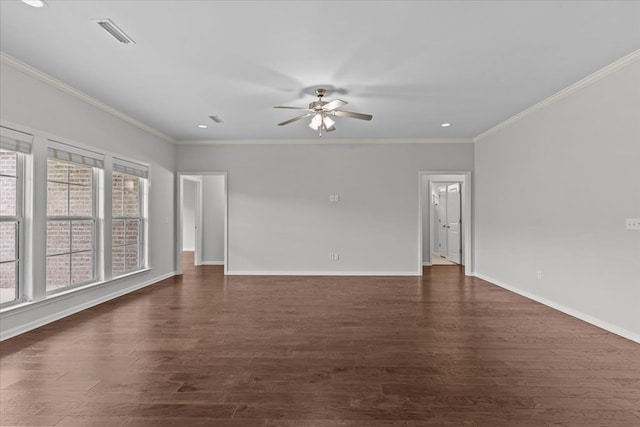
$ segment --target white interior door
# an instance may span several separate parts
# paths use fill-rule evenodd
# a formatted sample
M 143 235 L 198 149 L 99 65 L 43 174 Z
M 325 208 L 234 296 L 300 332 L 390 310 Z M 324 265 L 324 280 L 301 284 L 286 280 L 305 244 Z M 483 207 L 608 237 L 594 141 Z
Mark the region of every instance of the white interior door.
M 447 192 L 446 185 L 441 185 L 437 187 L 438 205 L 436 209 L 437 223 L 437 235 L 436 250 L 440 256 L 446 257 L 447 253 L 447 230 L 446 225 L 447 197 Z
M 446 258 L 453 262 L 460 264 L 461 260 L 461 208 L 460 183 L 455 183 L 446 185 L 447 193 L 446 225 L 447 239 L 447 247 Z

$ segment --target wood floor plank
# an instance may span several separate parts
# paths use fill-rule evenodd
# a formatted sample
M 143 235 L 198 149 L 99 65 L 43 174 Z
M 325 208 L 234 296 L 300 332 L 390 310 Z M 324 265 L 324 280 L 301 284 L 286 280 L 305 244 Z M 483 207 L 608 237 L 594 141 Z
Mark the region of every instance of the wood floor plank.
M 126 427 L 157 427 L 161 426 L 196 427 L 265 427 L 267 424 L 267 420 L 256 419 L 252 420 L 237 420 L 229 419 L 207 418 L 195 418 L 191 417 L 187 418 L 173 417 L 133 417 L 127 422 Z
M 599 329 L 476 278 L 466 277 L 457 266 L 426 267 L 423 277 L 361 277 L 223 276 L 221 266 L 188 267 L 193 259 L 185 258 L 184 276 L 172 278 L 0 343 L 0 425 L 228 426 L 411 427 L 439 425 L 470 426 L 640 426 L 640 345 Z
M 130 420 L 126 417 L 115 417 L 117 416 L 109 417 L 103 417 L 79 416 L 81 417 L 66 416 L 56 424 L 56 427 L 83 427 L 87 426 L 96 427 L 124 427 Z
M 60 416 L 50 416 L 34 415 L 22 414 L 20 415 L 0 415 L 0 425 L 5 426 L 26 426 L 30 427 L 53 426 L 64 418 Z

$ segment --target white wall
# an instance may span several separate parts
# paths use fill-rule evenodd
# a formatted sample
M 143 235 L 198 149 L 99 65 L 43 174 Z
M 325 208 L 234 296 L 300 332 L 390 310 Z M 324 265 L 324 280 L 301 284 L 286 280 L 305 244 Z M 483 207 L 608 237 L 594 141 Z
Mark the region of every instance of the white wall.
M 475 269 L 480 276 L 539 300 L 640 342 L 640 231 L 625 231 L 625 217 L 640 217 L 640 61 L 637 61 L 527 116 L 507 127 L 481 140 L 476 144 L 475 219 Z M 542 271 L 542 280 L 537 280 L 537 271 Z
M 186 173 L 193 171 L 228 171 L 229 232 L 228 239 L 228 273 L 294 273 L 317 274 L 323 273 L 416 274 L 419 262 L 418 247 L 421 241 L 418 226 L 418 170 L 473 170 L 473 144 L 311 144 L 183 145 L 178 148 L 177 169 Z M 340 261 L 329 261 L 329 252 L 340 253 Z M 329 194 L 339 194 L 341 200 L 335 204 L 329 201 Z
M 225 177 L 221 175 L 202 175 L 203 211 L 203 251 L 202 260 L 203 264 L 222 264 L 224 261 L 224 232 L 226 203 L 225 196 Z
M 0 337 L 5 338 L 96 304 L 100 302 L 172 275 L 175 269 L 174 194 L 175 146 L 95 107 L 2 63 L 0 67 L 0 111 L 2 120 L 30 128 L 36 135 L 34 150 L 43 150 L 46 158 L 46 148 L 38 141 L 44 141 L 42 135 L 64 138 L 150 164 L 149 215 L 149 264 L 152 270 L 94 287 L 9 310 L 4 310 L 0 315 Z M 40 192 L 35 208 L 44 209 L 44 197 L 46 172 L 42 166 L 34 171 L 36 192 Z M 38 236 L 34 250 L 44 254 L 44 225 L 39 229 L 33 229 Z M 44 265 L 34 265 L 34 281 L 44 281 Z
M 183 223 L 182 238 L 182 247 L 184 251 L 195 251 L 196 201 L 197 183 L 186 178 L 183 182 L 182 219 Z

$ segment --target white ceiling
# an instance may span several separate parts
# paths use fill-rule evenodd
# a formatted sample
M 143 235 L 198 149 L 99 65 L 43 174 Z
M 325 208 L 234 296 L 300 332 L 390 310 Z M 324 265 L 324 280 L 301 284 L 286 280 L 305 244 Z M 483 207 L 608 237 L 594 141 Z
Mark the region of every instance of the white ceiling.
M 175 139 L 196 140 L 308 139 L 316 136 L 303 120 L 281 128 L 275 124 L 297 115 L 298 111 L 273 109 L 274 105 L 305 106 L 314 99 L 313 90 L 321 86 L 330 90 L 326 99 L 340 98 L 349 102 L 345 110 L 374 114 L 371 122 L 336 117 L 337 131 L 322 138 L 392 139 L 471 138 L 640 47 L 640 2 L 634 1 L 172 1 L 168 0 L 110 1 L 47 0 L 48 7 L 37 10 L 17 0 L 0 0 L 0 50 L 88 94 Z M 120 45 L 91 20 L 109 17 L 136 41 L 135 45 Z M 219 115 L 225 123 L 214 124 L 209 115 Z M 208 130 L 197 129 L 199 123 L 209 124 Z M 450 128 L 440 128 L 442 122 L 454 123 Z

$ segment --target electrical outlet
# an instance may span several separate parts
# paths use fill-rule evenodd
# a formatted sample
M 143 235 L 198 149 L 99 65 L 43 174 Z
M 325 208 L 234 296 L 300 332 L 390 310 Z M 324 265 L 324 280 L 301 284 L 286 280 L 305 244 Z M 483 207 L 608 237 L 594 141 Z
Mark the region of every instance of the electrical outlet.
M 640 230 L 640 218 L 627 218 L 626 221 L 626 229 L 629 230 Z
M 537 271 L 537 280 L 542 280 L 542 271 Z
M 339 261 L 340 256 L 339 253 L 334 253 L 334 261 Z

